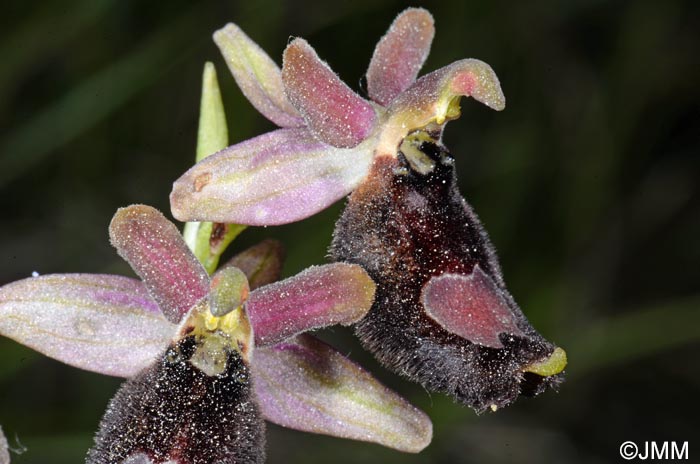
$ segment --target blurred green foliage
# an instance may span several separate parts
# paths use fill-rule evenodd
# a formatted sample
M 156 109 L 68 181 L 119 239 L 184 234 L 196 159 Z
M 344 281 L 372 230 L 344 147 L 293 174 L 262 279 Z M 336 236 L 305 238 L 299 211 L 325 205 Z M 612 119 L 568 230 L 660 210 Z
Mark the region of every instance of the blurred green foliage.
M 422 455 L 405 455 L 378 447 L 268 427 L 269 463 L 393 463 L 618 462 L 618 446 L 625 440 L 689 440 L 700 435 L 698 420 L 700 316 L 700 39 L 700 4 L 688 0 L 487 2 L 459 0 L 423 3 L 436 17 L 437 35 L 425 71 L 464 57 L 482 58 L 498 72 L 508 101 L 506 111 L 498 114 L 465 99 L 462 119 L 449 124 L 445 138 L 457 159 L 462 191 L 478 212 L 498 249 L 509 288 L 537 329 L 569 352 L 568 380 L 560 390 L 483 417 L 381 370 L 343 328 L 322 334 L 429 413 L 435 424 L 435 441 Z M 167 213 L 170 184 L 194 161 L 201 71 L 205 60 L 215 61 L 219 74 L 232 143 L 265 132 L 273 126 L 253 110 L 235 86 L 210 38 L 212 31 L 233 20 L 278 61 L 289 36 L 304 36 L 351 86 L 363 75 L 376 41 L 405 3 L 390 0 L 314 1 L 143 2 L 104 0 L 9 2 L 0 20 L 0 128 L 0 285 L 30 275 L 32 271 L 131 273 L 107 242 L 107 226 L 116 208 L 133 203 L 148 203 Z M 2 338 L 0 342 L 0 421 L 13 448 L 27 447 L 12 463 L 81 463 L 102 413 L 120 381 L 69 368 Z M 288 248 L 287 275 L 323 260 L 341 203 L 311 219 L 284 227 L 250 228 L 232 246 L 236 250 L 266 237 L 280 238 Z

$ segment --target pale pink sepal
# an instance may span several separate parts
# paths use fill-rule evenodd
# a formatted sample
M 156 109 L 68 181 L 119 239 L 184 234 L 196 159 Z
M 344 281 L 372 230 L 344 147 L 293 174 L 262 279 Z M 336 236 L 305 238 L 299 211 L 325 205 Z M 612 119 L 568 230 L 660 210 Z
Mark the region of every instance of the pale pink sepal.
M 148 365 L 164 350 L 175 331 L 175 326 L 164 317 L 142 283 L 137 280 L 121 276 L 88 274 L 56 274 L 29 278 L 8 284 L 0 289 L 0 333 L 42 353 L 67 364 L 91 371 L 114 376 L 129 377 Z
M 452 274 L 447 273 L 430 279 L 423 289 L 421 299 L 427 315 L 436 321 L 445 329 L 474 343 L 495 348 L 503 348 L 499 337 L 500 333 L 519 335 L 523 334 L 518 327 L 504 295 L 491 278 L 476 265 L 470 275 Z
M 284 49 L 282 75 L 287 95 L 292 103 L 304 117 L 309 127 L 320 140 L 336 147 L 350 148 L 356 146 L 370 135 L 377 118 L 372 105 L 349 88 L 331 69 L 327 64 L 320 60 L 314 49 L 304 39 L 295 39 Z
M 409 87 L 415 80 L 429 53 L 435 31 L 433 17 L 427 10 L 420 8 L 408 8 L 398 15 L 385 35 L 381 38 L 376 47 L 366 74 L 368 95 L 376 102 L 384 106 L 388 105 L 394 98 Z
M 352 324 L 362 318 L 370 308 L 374 300 L 375 284 L 360 266 L 346 263 L 336 263 L 311 267 L 297 275 L 282 281 L 273 283 L 252 292 L 246 304 L 246 308 L 250 320 L 255 329 L 255 343 L 260 346 L 273 344 L 305 331 L 337 324 Z
M 371 144 L 364 144 L 354 149 L 339 149 L 320 142 L 307 129 L 279 129 L 227 148 L 205 159 L 193 167 L 174 183 L 170 199 L 173 216 L 182 221 L 208 221 L 254 225 L 277 225 L 301 220 L 320 211 L 349 193 L 363 180 L 369 171 L 373 158 Z
M 298 127 L 304 125 L 304 119 L 291 104 L 285 94 L 280 69 L 270 57 L 236 25 L 230 23 L 214 33 L 213 37 L 238 85 L 243 93 L 258 111 L 275 124 L 281 127 Z
M 133 205 L 119 209 L 115 214 L 109 227 L 111 243 L 142 279 L 151 294 L 167 318 L 172 322 L 177 323 L 187 311 L 209 293 L 209 278 L 206 271 L 187 246 L 177 228 L 157 210 L 149 206 L 141 205 Z
M 405 452 L 417 453 L 426 447 L 432 439 L 432 423 L 425 414 L 379 382 L 366 371 L 324 343 L 308 335 L 303 335 L 271 347 L 262 347 L 257 350 L 252 365 L 255 389 L 262 412 L 266 419 L 281 426 L 309 432 L 376 443 Z

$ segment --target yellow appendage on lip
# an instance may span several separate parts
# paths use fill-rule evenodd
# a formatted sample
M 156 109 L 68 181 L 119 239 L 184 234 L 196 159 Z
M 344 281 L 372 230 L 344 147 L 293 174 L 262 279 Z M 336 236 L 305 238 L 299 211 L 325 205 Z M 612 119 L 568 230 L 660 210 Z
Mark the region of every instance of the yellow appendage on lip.
M 558 346 L 547 359 L 531 364 L 524 369 L 523 372 L 530 372 L 545 377 L 558 374 L 563 371 L 567 364 L 567 356 L 565 351 Z

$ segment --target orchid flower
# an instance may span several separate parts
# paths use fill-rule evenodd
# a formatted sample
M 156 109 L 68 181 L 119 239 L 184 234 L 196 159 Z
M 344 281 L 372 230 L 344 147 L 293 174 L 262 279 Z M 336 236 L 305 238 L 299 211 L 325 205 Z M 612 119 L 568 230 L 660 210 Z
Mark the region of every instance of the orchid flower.
M 215 221 L 253 225 L 275 225 L 301 220 L 325 208 L 367 182 L 373 165 L 385 157 L 396 159 L 398 146 L 412 132 L 427 128 L 438 133 L 445 121 L 459 117 L 459 100 L 462 95 L 470 96 L 499 111 L 504 108 L 505 100 L 494 72 L 483 62 L 471 59 L 459 61 L 414 81 L 427 56 L 434 32 L 432 18 L 426 10 L 410 8 L 400 15 L 377 46 L 367 73 L 367 88 L 372 101 L 367 101 L 347 87 L 319 57 L 305 40 L 298 38 L 291 41 L 284 53 L 284 64 L 282 70 L 236 25 L 230 24 L 215 33 L 214 38 L 239 86 L 254 106 L 271 121 L 282 128 L 230 147 L 200 162 L 175 182 L 171 196 L 173 216 L 182 221 Z
M 181 220 L 204 220 L 256 225 L 273 225 L 302 220 L 352 192 L 343 215 L 337 223 L 330 255 L 335 260 L 361 264 L 377 284 L 377 295 L 371 311 L 355 328 L 361 342 L 387 367 L 418 382 L 430 390 L 444 392 L 479 412 L 506 406 L 522 394 L 534 396 L 561 383 L 566 360 L 565 351 L 544 339 L 530 324 L 506 288 L 495 251 L 477 216 L 457 190 L 455 160 L 441 141 L 444 124 L 460 115 L 460 98 L 470 97 L 499 112 L 506 103 L 496 74 L 487 64 L 475 59 L 460 60 L 416 79 L 434 36 L 433 18 L 425 9 L 409 8 L 399 15 L 375 48 L 366 76 L 369 102 L 347 87 L 304 39 L 292 39 L 284 52 L 282 70 L 236 26 L 231 23 L 213 35 L 242 91 L 261 113 L 281 128 L 222 150 L 194 166 L 174 183 L 170 201 L 174 216 Z
M 120 255 L 127 260 L 141 280 L 114 275 L 68 274 L 46 275 L 22 280 L 0 287 L 0 333 L 62 362 L 94 372 L 129 378 L 111 402 L 87 462 L 172 463 L 213 462 L 236 456 L 246 462 L 261 462 L 264 457 L 262 418 L 286 427 L 373 442 L 404 451 L 417 452 L 429 443 L 432 431 L 428 417 L 376 381 L 369 374 L 325 344 L 300 332 L 333 324 L 350 324 L 363 316 L 372 303 L 375 285 L 358 265 L 338 263 L 314 267 L 288 279 L 270 284 L 280 274 L 280 246 L 267 241 L 239 254 L 210 277 L 172 224 L 154 208 L 135 205 L 118 210 L 110 225 L 110 238 Z

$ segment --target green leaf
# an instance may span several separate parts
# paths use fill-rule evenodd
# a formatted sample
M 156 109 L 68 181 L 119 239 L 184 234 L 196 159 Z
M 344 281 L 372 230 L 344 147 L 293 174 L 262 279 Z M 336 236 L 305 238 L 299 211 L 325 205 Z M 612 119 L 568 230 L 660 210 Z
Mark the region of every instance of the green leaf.
M 196 158 L 197 162 L 214 153 L 228 146 L 228 131 L 224 109 L 215 67 L 212 62 L 206 62 L 204 68 L 202 80 L 202 89 Z
M 197 146 L 196 151 L 196 163 L 228 146 L 228 131 L 225 113 L 215 67 L 211 62 L 206 62 L 204 68 L 202 82 L 202 88 Z M 217 266 L 221 255 L 229 245 L 247 226 L 206 222 L 187 222 L 183 232 L 186 243 L 204 266 L 208 273 L 212 274 Z

